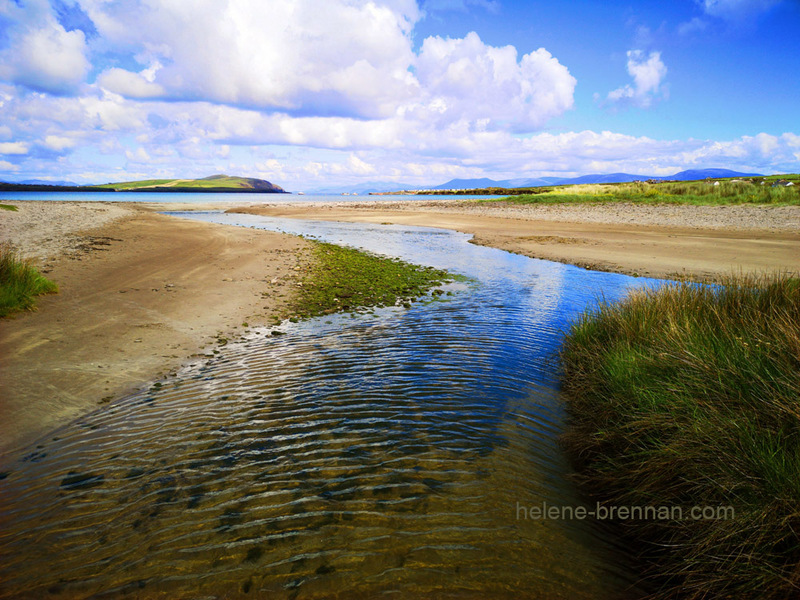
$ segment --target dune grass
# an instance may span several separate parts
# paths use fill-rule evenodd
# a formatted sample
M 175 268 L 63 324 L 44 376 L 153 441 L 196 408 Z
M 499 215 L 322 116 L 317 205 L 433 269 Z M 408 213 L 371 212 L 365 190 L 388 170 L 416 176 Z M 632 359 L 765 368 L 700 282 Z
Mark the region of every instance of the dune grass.
M 35 297 L 42 294 L 54 293 L 58 291 L 58 286 L 43 276 L 32 266 L 19 258 L 9 244 L 0 244 L 0 317 L 5 317 L 16 312 L 24 310 L 32 310 L 35 306 Z
M 789 187 L 773 187 L 770 179 L 763 185 L 749 181 L 719 181 L 717 186 L 712 182 L 667 182 L 651 183 L 639 182 L 619 184 L 595 184 L 540 188 L 530 193 L 506 197 L 501 200 L 484 200 L 485 202 L 500 201 L 521 204 L 594 203 L 607 202 L 662 203 L 706 205 L 742 204 L 800 205 L 800 180 L 786 176 L 796 184 Z
M 723 286 L 669 285 L 656 291 L 638 292 L 617 305 L 603 305 L 573 326 L 563 350 L 563 388 L 571 421 L 563 440 L 585 488 L 607 504 L 631 506 L 732 507 L 735 515 L 725 511 L 726 518 L 670 520 L 627 520 L 618 522 L 639 549 L 657 597 L 693 599 L 719 597 L 782 599 L 800 596 L 800 279 L 787 276 L 729 278 Z
M 14 205 L 2 204 L 0 204 L 0 210 L 4 210 L 14 212 L 18 211 L 18 207 Z
M 314 242 L 314 260 L 310 269 L 303 276 L 302 286 L 289 313 L 296 318 L 307 318 L 342 311 L 356 311 L 373 307 L 408 305 L 437 286 L 453 278 L 447 272 L 411 264 L 400 260 L 383 257 L 359 250 L 321 242 Z

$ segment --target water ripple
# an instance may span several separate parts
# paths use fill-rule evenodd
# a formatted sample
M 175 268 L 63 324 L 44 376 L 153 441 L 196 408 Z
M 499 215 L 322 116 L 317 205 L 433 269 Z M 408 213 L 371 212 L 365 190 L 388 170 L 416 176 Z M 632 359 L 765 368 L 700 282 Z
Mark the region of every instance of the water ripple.
M 313 598 L 433 597 L 438 598 L 621 598 L 630 582 L 623 553 L 600 523 L 519 519 L 519 508 L 539 504 L 580 506 L 556 440 L 564 420 L 555 387 L 554 356 L 564 324 L 575 311 L 564 311 L 561 290 L 578 276 L 563 266 L 502 256 L 503 277 L 495 272 L 447 300 L 405 311 L 386 310 L 352 320 L 318 320 L 293 326 L 286 337 L 255 330 L 243 341 L 227 345 L 220 354 L 142 392 L 120 400 L 74 422 L 18 457 L 2 484 L 0 543 L 0 598 L 242 597 Z M 435 267 L 465 253 L 463 240 L 411 232 L 401 246 L 422 248 Z

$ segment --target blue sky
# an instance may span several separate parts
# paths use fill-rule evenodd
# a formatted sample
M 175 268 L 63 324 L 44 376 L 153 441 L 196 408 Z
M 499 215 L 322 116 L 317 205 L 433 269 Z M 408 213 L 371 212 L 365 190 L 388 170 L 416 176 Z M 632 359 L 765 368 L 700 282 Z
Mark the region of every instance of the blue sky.
M 663 175 L 689 168 L 718 167 L 767 173 L 800 172 L 800 4 L 797 0 L 677 0 L 673 2 L 519 2 L 499 0 L 0 0 L 0 180 L 51 179 L 90 183 L 157 177 L 200 177 L 219 172 L 264 178 L 295 191 L 381 180 L 413 185 L 438 184 L 453 178 L 489 177 L 496 179 L 611 172 Z

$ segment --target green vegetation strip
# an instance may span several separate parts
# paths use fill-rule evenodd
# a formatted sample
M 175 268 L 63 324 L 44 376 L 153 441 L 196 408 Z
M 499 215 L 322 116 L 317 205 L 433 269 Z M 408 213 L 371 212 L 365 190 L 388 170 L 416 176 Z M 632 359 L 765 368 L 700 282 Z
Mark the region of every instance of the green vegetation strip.
M 627 535 L 638 541 L 648 579 L 656 585 L 656 598 L 742 598 L 783 599 L 800 595 L 800 279 L 785 276 L 730 278 L 723 287 L 677 284 L 633 295 L 618 305 L 604 305 L 581 319 L 570 331 L 563 353 L 563 386 L 571 422 L 563 440 L 587 489 L 607 505 L 633 507 L 682 507 L 683 518 L 617 520 Z M 689 514 L 693 506 L 714 507 L 702 518 L 694 521 Z
M 20 259 L 8 244 L 0 244 L 0 317 L 5 317 L 15 312 L 23 310 L 32 310 L 35 306 L 35 297 L 42 294 L 58 292 L 58 286 L 41 275 L 36 269 Z
M 14 212 L 18 211 L 18 207 L 13 205 L 4 204 L 0 204 L 0 210 L 12 211 Z
M 665 182 L 651 183 L 639 182 L 619 184 L 591 184 L 575 186 L 532 188 L 525 193 L 500 199 L 483 200 L 479 202 L 505 202 L 517 204 L 547 204 L 625 202 L 652 204 L 661 203 L 707 205 L 750 204 L 800 205 L 800 177 L 791 175 L 784 181 L 790 181 L 795 185 L 773 187 L 774 180 L 765 179 L 762 186 L 762 179 L 709 182 Z
M 132 190 L 157 186 L 166 186 L 162 189 L 169 190 L 168 184 L 172 184 L 176 187 L 184 189 L 223 188 L 227 187 L 234 188 L 245 187 L 247 181 L 242 178 L 236 177 L 217 177 L 212 179 L 185 180 L 175 179 L 158 179 L 116 183 L 112 183 L 95 186 L 94 187 L 109 189 Z
M 173 179 L 154 179 L 150 180 L 146 180 L 131 182 L 111 183 L 93 186 L 91 187 L 106 189 L 135 189 L 141 187 L 164 185 L 176 181 Z
M 315 242 L 314 247 L 315 260 L 303 281 L 298 295 L 289 313 L 296 318 L 307 318 L 342 311 L 354 311 L 375 307 L 402 305 L 409 306 L 411 302 L 452 278 L 447 272 L 410 264 L 399 260 L 377 256 L 366 252 L 326 243 Z M 435 288 L 434 294 L 442 292 Z

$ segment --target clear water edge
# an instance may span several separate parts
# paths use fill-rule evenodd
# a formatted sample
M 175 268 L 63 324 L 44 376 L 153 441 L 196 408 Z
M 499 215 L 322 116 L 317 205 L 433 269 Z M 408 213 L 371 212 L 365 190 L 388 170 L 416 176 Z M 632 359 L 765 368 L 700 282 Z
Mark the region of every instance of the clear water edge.
M 607 300 L 649 282 L 530 259 L 466 243 L 467 235 L 424 228 L 298 222 L 205 212 L 193 218 L 299 232 L 470 275 L 478 281 L 446 301 L 348 318 L 328 317 L 290 326 L 285 336 L 275 337 L 266 328 L 144 391 L 106 406 L 53 434 L 18 458 L 4 481 L 0 536 L 0 598 L 47 592 L 48 597 L 246 597 L 263 593 L 269 597 L 466 597 L 603 598 L 635 596 L 624 550 L 601 522 L 520 519 L 519 507 L 582 505 L 556 441 L 564 419 L 558 396 L 555 352 L 569 321 L 602 293 Z

